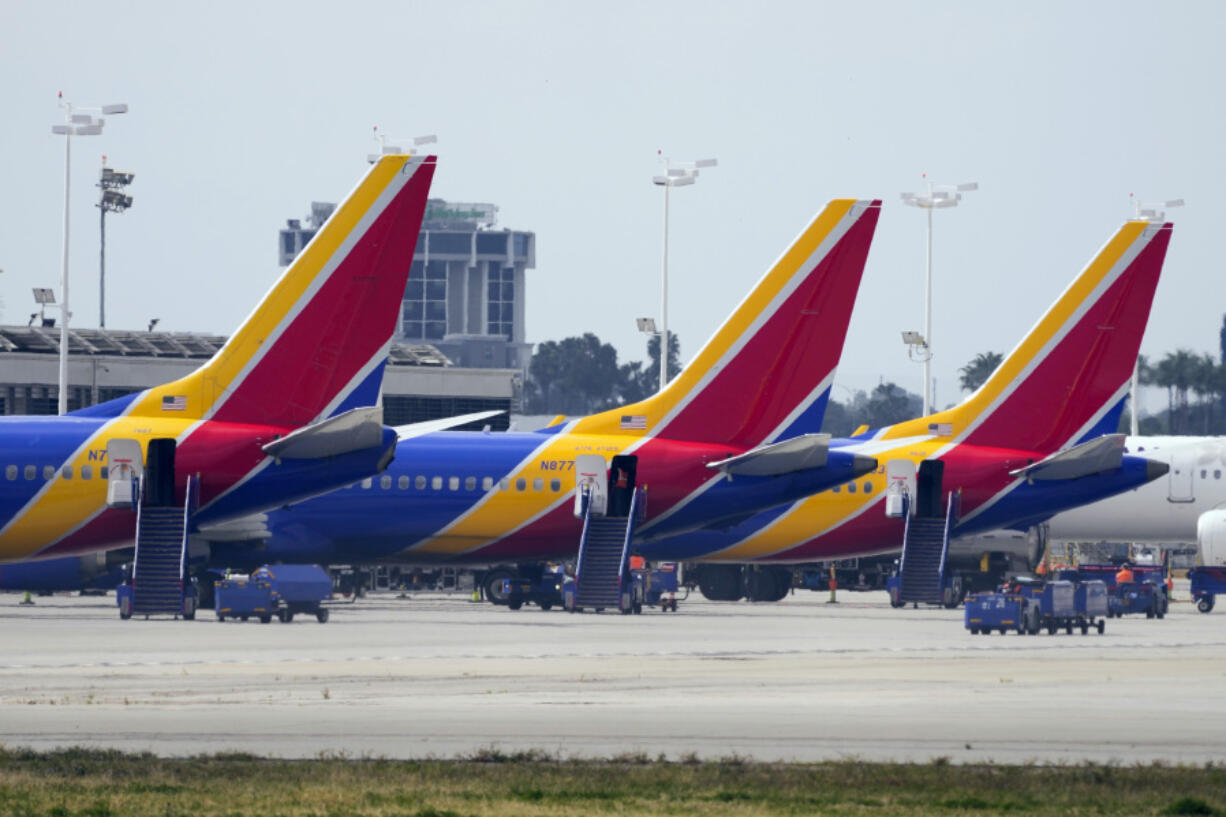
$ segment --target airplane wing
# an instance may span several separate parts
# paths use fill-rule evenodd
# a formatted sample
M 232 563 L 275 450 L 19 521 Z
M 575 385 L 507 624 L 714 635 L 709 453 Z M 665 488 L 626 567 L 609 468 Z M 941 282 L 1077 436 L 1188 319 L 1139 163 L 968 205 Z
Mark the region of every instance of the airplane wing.
M 1119 468 L 1122 464 L 1125 442 L 1125 434 L 1108 434 L 1049 456 L 1035 463 L 1010 472 L 1010 476 L 1024 476 L 1031 480 L 1047 481 L 1073 479 Z
M 446 430 L 497 416 L 506 412 L 502 410 L 491 410 L 426 421 L 394 427 L 400 441 L 420 436 L 434 432 Z
M 707 468 L 722 471 L 728 475 L 773 476 L 824 466 L 827 460 L 831 434 L 805 434 L 784 441 L 759 447 L 742 454 L 715 462 L 707 463 Z

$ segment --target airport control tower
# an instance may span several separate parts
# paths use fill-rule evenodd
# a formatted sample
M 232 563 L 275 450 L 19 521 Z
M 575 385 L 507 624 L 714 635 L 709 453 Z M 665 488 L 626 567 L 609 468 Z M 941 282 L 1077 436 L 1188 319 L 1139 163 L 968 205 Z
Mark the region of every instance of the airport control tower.
M 431 199 L 428 204 L 403 303 L 400 338 L 405 343 L 431 344 L 459 367 L 518 369 L 525 372 L 530 362 L 531 344 L 525 341 L 525 271 L 535 267 L 535 233 L 496 228 L 498 207 L 487 203 L 462 203 Z M 307 244 L 332 211 L 334 204 L 314 202 L 307 220 L 290 219 L 279 235 L 279 262 L 286 266 Z

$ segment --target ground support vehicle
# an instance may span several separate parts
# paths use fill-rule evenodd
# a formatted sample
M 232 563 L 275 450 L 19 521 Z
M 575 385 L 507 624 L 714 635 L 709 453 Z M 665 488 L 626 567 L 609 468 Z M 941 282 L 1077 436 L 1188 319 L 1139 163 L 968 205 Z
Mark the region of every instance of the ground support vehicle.
M 1064 628 L 1066 633 L 1071 635 L 1074 625 L 1078 623 L 1075 605 L 1075 588 L 1073 582 L 1065 580 L 1053 581 L 1017 581 L 1015 585 L 1019 593 L 1029 598 L 1037 612 L 1039 629 L 1046 628 L 1048 633 L 1054 635 L 1058 629 Z
M 277 565 L 260 567 L 249 576 L 232 576 L 215 583 L 215 609 L 218 620 L 223 621 L 228 617 L 245 621 L 255 616 L 263 623 L 268 623 L 275 614 L 283 623 L 290 623 L 296 614 L 313 614 L 321 624 L 329 619 L 329 609 L 321 603 L 332 595 L 332 580 L 328 573 L 316 565 Z
M 968 595 L 965 600 L 964 624 L 972 634 L 990 634 L 994 629 L 1002 635 L 1012 630 L 1020 634 L 1036 634 L 1039 628 L 1039 612 L 1032 599 L 1018 592 L 982 592 Z
M 661 563 L 651 568 L 633 568 L 632 573 L 635 582 L 642 585 L 642 596 L 645 604 L 649 606 L 659 606 L 662 612 L 677 612 L 678 601 L 688 598 L 688 587 L 683 587 L 679 580 L 679 565 L 675 563 Z M 685 594 L 679 600 L 677 595 L 683 589 Z
M 1213 609 L 1216 595 L 1226 593 L 1226 566 L 1200 566 L 1189 571 L 1188 576 L 1191 582 L 1191 590 L 1192 596 L 1196 601 L 1197 609 L 1202 613 L 1209 613 Z
M 179 612 L 176 617 L 180 616 L 185 620 L 194 620 L 198 604 L 197 586 L 195 578 L 191 578 L 182 582 Z M 116 588 L 116 601 L 119 612 L 120 618 L 126 620 L 131 618 L 133 614 L 134 590 L 130 581 L 126 581 Z
M 1124 615 L 1144 613 L 1147 618 L 1164 618 L 1166 610 L 1165 593 L 1161 586 L 1143 581 L 1118 584 L 1109 596 L 1109 617 L 1120 617 Z
M 1100 635 L 1105 631 L 1105 618 L 1109 612 L 1109 597 L 1106 585 L 1100 579 L 1075 583 L 1074 594 L 1074 605 L 1078 624 L 1083 635 L 1092 627 L 1096 627 Z
M 1124 615 L 1144 613 L 1149 618 L 1163 618 L 1169 606 L 1164 567 L 1160 565 L 1136 565 L 1131 568 L 1135 581 L 1118 585 L 1115 578 L 1120 566 L 1111 564 L 1083 564 L 1072 568 L 1060 570 L 1057 577 L 1077 582 L 1098 580 L 1103 582 L 1108 592 L 1108 606 L 1107 617 L 1119 617 Z
M 565 584 L 574 582 L 562 572 L 544 572 L 538 580 L 522 577 L 503 577 L 501 592 L 507 606 L 512 610 L 518 610 L 526 603 L 533 603 L 546 612 L 555 606 L 561 606 L 563 602 L 563 591 Z

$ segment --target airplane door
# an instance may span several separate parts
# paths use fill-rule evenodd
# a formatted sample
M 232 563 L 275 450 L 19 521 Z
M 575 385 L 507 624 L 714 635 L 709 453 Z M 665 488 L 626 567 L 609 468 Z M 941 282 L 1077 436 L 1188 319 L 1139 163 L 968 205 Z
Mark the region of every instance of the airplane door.
M 918 471 L 916 504 L 917 508 L 917 515 L 927 517 L 940 517 L 945 515 L 942 505 L 943 481 L 944 462 L 940 460 L 925 460 L 920 463 Z
M 916 494 L 916 466 L 912 460 L 888 460 L 886 464 L 887 485 L 886 508 L 886 516 L 894 518 L 899 518 L 903 516 L 904 496 L 909 497 L 912 504 L 912 513 L 914 513 L 914 502 Z
M 602 455 L 586 454 L 575 456 L 575 503 L 574 510 L 576 517 L 582 518 L 584 509 L 582 503 L 584 490 L 586 486 L 593 516 L 602 516 L 606 514 L 608 491 L 608 465 Z
M 107 444 L 108 482 L 107 487 L 107 506 L 114 508 L 132 508 L 134 503 L 135 484 L 142 476 L 144 471 L 142 453 L 140 442 L 134 439 L 110 439 Z
M 1184 455 L 1176 455 L 1172 457 L 1169 475 L 1169 486 L 1168 501 L 1175 503 L 1194 503 L 1194 483 L 1195 463 L 1192 457 Z

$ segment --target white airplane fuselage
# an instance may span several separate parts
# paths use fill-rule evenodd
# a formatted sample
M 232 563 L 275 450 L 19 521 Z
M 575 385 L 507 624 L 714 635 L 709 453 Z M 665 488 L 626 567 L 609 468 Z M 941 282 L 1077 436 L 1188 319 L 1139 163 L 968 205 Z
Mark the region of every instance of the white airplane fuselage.
M 1142 437 L 1127 437 L 1126 448 L 1127 453 L 1165 462 L 1171 467 L 1167 476 L 1110 498 L 1058 514 L 1050 520 L 1049 538 L 1053 541 L 1109 541 L 1163 544 L 1197 544 L 1197 519 L 1207 511 L 1226 508 L 1226 437 Z

